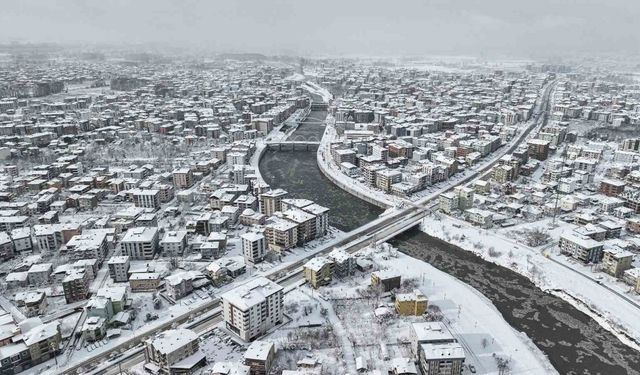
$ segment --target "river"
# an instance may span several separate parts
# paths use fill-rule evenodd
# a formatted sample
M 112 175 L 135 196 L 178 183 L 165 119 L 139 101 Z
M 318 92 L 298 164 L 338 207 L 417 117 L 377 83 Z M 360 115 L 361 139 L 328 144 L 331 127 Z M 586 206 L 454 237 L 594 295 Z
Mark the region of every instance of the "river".
M 479 257 L 458 247 L 429 236 L 418 230 L 412 230 L 395 238 L 391 243 L 404 253 L 422 260 L 472 286 L 489 299 L 516 330 L 524 332 L 549 358 L 554 367 L 562 374 L 640 375 L 640 353 L 625 345 L 591 318 L 560 298 L 544 292 L 524 277 L 511 270 L 486 261 Z M 311 199 L 319 204 L 330 208 L 330 223 L 341 230 L 348 231 L 372 220 L 381 213 L 381 209 L 354 197 L 340 189 L 324 177 L 317 166 L 314 152 L 287 152 L 267 151 L 259 165 L 263 178 L 273 187 L 286 189 L 292 197 Z M 312 120 L 301 125 L 291 137 L 305 133 L 305 137 L 322 134 L 322 128 L 316 121 L 318 115 L 312 112 Z

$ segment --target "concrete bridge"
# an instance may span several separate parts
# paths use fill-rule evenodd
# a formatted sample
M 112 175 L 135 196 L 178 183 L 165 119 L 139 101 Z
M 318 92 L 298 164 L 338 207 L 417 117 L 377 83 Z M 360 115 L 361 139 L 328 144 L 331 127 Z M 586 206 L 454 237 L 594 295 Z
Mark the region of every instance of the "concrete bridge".
M 324 111 L 328 110 L 328 104 L 323 102 L 312 102 L 310 107 L 312 111 Z
M 270 150 L 287 151 L 317 151 L 319 147 L 320 143 L 319 141 L 271 141 L 266 143 L 266 149 Z

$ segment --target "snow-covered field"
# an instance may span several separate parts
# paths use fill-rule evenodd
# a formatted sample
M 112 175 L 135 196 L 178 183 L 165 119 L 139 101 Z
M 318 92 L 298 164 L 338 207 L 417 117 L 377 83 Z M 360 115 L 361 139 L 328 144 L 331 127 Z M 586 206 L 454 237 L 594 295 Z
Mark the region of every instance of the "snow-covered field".
M 430 235 L 445 240 L 464 249 L 475 253 L 487 260 L 511 269 L 527 277 L 543 290 L 563 290 L 558 295 L 590 315 L 604 327 L 614 333 L 624 342 L 635 349 L 640 350 L 640 318 L 640 309 L 627 301 L 622 297 L 604 288 L 598 281 L 597 277 L 603 274 L 594 275 L 589 268 L 571 262 L 563 256 L 559 255 L 552 245 L 539 248 L 532 248 L 525 245 L 521 239 L 509 237 L 507 233 L 477 228 L 464 221 L 444 215 L 426 217 L 421 224 L 422 231 Z M 568 226 L 561 226 L 551 231 L 552 238 L 565 230 L 569 230 Z M 618 287 L 623 294 L 628 290 L 621 285 L 613 283 L 614 287 Z M 562 265 L 567 264 L 579 272 L 572 272 Z M 628 298 L 638 298 L 632 294 L 627 294 Z M 627 338 L 625 334 L 629 335 L 635 342 Z
M 386 373 L 389 362 L 381 352 L 383 346 L 389 358 L 412 357 L 409 342 L 411 322 L 424 321 L 423 317 L 399 317 L 393 313 L 391 317 L 380 319 L 373 312 L 380 307 L 393 311 L 391 298 L 368 293 L 369 273 L 359 273 L 346 279 L 333 281 L 332 285 L 315 290 L 306 285 L 289 293 L 285 298 L 285 311 L 292 321 L 270 335 L 269 339 L 275 340 L 279 347 L 277 363 L 280 368 L 294 369 L 297 361 L 304 358 L 312 358 L 320 362 L 325 373 L 338 374 L 355 373 L 355 358 L 362 357 L 370 370 L 378 369 Z M 479 374 L 498 374 L 495 356 L 510 360 L 511 374 L 551 374 L 556 373 L 546 358 L 525 335 L 514 330 L 491 303 L 476 290 L 426 263 L 404 255 L 384 244 L 376 249 L 364 249 L 360 255 L 370 258 L 382 269 L 391 269 L 401 274 L 412 286 L 421 290 L 428 297 L 431 308 L 442 312 L 442 320 L 464 347 L 467 355 L 466 363 L 474 366 Z

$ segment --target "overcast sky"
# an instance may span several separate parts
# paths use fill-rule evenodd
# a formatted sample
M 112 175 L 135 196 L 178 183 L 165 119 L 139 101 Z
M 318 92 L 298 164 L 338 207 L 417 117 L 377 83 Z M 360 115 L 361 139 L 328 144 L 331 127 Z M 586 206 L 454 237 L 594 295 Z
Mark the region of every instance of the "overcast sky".
M 577 53 L 603 53 L 638 54 L 640 47 L 640 1 L 636 0 L 396 0 L 207 0 L 56 0 L 5 0 L 0 7 L 0 41 L 134 43 L 156 42 L 222 51 L 302 54 L 357 55 L 420 55 L 437 54 L 460 55 L 509 55 L 515 57 L 556 56 L 571 56 Z

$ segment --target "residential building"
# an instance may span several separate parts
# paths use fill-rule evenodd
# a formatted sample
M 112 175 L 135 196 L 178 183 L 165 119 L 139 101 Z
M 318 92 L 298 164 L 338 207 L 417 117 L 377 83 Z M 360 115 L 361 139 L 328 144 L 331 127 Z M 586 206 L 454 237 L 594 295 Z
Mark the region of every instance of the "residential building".
M 187 189 L 193 186 L 194 182 L 193 173 L 191 169 L 187 168 L 181 168 L 173 171 L 173 183 L 176 188 L 181 189 Z
M 316 256 L 303 265 L 305 280 L 314 288 L 330 284 L 332 277 L 334 264 L 333 261 L 326 257 L 320 256 Z
M 127 282 L 129 276 L 128 274 L 130 266 L 130 257 L 125 255 L 126 256 L 112 256 L 107 263 L 109 271 L 110 276 L 114 282 Z
M 222 294 L 224 317 L 226 327 L 245 341 L 251 341 L 262 335 L 283 321 L 283 287 L 275 283 L 264 277 L 258 277 L 223 294 Z
M 371 274 L 371 285 L 375 287 L 380 286 L 383 292 L 388 292 L 392 290 L 400 287 L 401 283 L 401 275 L 391 270 L 383 270 L 381 271 L 376 271 Z
M 461 344 L 457 342 L 450 342 L 437 344 L 433 343 L 423 344 L 420 345 L 419 359 L 419 364 L 422 374 L 427 375 L 458 375 L 462 374 L 464 364 L 466 357 L 465 352 Z
M 132 259 L 139 260 L 148 260 L 153 259 L 157 251 L 159 234 L 158 233 L 158 228 L 152 227 L 136 227 L 128 230 L 122 239 L 121 243 L 123 254 L 128 256 Z
M 82 269 L 70 269 L 62 282 L 66 303 L 71 303 L 87 299 L 89 292 L 89 286 L 90 280 L 87 273 Z
M 609 248 L 604 250 L 604 255 L 602 261 L 602 270 L 607 273 L 615 277 L 620 278 L 626 270 L 632 268 L 633 258 L 634 254 L 628 251 L 623 250 L 616 248 Z
M 191 374 L 201 367 L 206 363 L 206 356 L 200 351 L 199 344 L 199 338 L 197 334 L 190 329 L 178 328 L 164 331 L 157 335 L 145 341 L 145 362 L 155 367 L 144 366 L 150 369 L 157 369 L 159 374 L 168 375 L 184 375 Z
M 129 277 L 129 281 L 130 287 L 132 292 L 149 292 L 156 291 L 159 286 L 160 286 L 161 278 L 160 274 L 152 272 L 134 272 Z
M 136 207 L 149 208 L 155 210 L 161 207 L 160 191 L 155 189 L 145 189 L 143 190 L 137 189 L 133 191 L 133 200 Z
M 286 198 L 288 194 L 285 190 L 279 189 L 275 189 L 263 193 L 259 195 L 259 207 L 261 213 L 267 216 L 273 216 L 274 212 L 282 211 L 282 199 Z
M 298 225 L 290 221 L 274 216 L 267 221 L 264 234 L 269 248 L 275 252 L 280 254 L 285 251 L 296 246 L 298 242 Z
M 243 256 L 247 262 L 258 263 L 262 261 L 266 255 L 268 250 L 267 243 L 265 236 L 261 233 L 249 232 L 241 235 Z
M 603 244 L 600 242 L 585 236 L 571 233 L 566 233 L 561 235 L 559 245 L 561 252 L 585 263 L 597 263 L 602 259 L 603 253 Z
M 182 255 L 187 246 L 187 231 L 167 231 L 165 235 L 160 242 L 160 247 L 164 256 L 168 256 L 173 257 Z
M 610 179 L 603 179 L 600 183 L 599 192 L 607 196 L 617 196 L 623 192 L 625 188 L 626 183 L 622 181 Z
M 250 367 L 250 375 L 268 375 L 270 371 L 275 355 L 275 345 L 271 342 L 256 340 L 248 347 L 244 355 L 244 364 Z
M 395 307 L 398 314 L 402 316 L 410 316 L 412 315 L 419 316 L 423 315 L 426 311 L 428 306 L 428 301 L 426 297 L 420 290 L 416 289 L 412 292 L 408 293 L 397 293 L 395 296 Z

